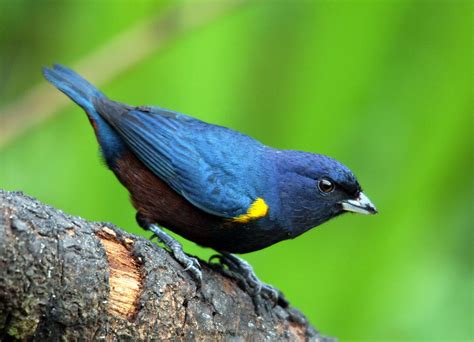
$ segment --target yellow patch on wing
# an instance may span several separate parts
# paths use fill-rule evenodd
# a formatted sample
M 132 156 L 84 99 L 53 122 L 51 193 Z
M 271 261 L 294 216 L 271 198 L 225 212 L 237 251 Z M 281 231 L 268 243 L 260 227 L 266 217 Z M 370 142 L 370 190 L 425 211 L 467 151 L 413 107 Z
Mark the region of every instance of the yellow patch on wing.
M 265 201 L 261 198 L 257 198 L 251 205 L 247 211 L 247 213 L 238 216 L 231 219 L 229 219 L 233 222 L 244 223 L 248 223 L 249 221 L 258 219 L 263 217 L 267 215 L 268 213 L 269 208 Z

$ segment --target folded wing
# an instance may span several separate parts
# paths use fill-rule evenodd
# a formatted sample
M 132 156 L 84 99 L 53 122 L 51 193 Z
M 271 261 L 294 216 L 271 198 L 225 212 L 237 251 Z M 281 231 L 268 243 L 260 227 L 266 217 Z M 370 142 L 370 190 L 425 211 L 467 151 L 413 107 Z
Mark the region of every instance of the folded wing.
M 232 218 L 246 213 L 258 196 L 258 178 L 262 177 L 259 166 L 264 145 L 251 138 L 240 133 L 223 127 L 209 124 L 182 114 L 155 107 L 131 107 L 105 99 L 99 99 L 95 105 L 97 110 L 122 137 L 135 155 L 156 175 L 198 208 L 211 214 L 227 218 Z

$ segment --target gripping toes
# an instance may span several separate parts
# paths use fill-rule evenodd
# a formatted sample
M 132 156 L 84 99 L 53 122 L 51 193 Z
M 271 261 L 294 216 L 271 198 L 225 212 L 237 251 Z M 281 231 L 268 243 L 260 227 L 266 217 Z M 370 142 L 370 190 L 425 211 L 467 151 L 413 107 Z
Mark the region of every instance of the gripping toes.
M 280 291 L 273 287 L 259 280 L 250 264 L 244 260 L 239 258 L 236 256 L 222 251 L 221 254 L 211 257 L 211 261 L 216 258 L 223 265 L 228 266 L 224 271 L 228 276 L 237 280 L 240 285 L 252 298 L 258 311 L 258 309 L 263 303 L 262 299 L 264 298 L 269 300 L 275 304 L 278 304 L 286 308 L 289 304 Z
M 182 249 L 171 249 L 176 260 L 184 267 L 184 271 L 186 271 L 190 272 L 198 283 L 201 285 L 202 279 L 202 273 L 200 264 L 198 260 L 185 254 Z
M 197 282 L 200 288 L 202 281 L 202 273 L 201 268 L 199 262 L 196 258 L 188 256 L 184 252 L 181 244 L 170 235 L 164 231 L 157 225 L 152 224 L 147 227 L 153 234 L 151 238 L 157 238 L 165 245 L 170 249 L 175 259 L 184 267 L 184 271 L 191 273 L 191 274 Z

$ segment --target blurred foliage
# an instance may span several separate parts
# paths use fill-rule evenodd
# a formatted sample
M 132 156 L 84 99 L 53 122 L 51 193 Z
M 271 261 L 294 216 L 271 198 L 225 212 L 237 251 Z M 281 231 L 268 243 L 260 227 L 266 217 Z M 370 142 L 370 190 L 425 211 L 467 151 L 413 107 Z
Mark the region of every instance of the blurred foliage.
M 473 3 L 468 0 L 289 1 L 249 2 L 195 30 L 183 35 L 101 87 L 111 98 L 134 104 L 153 104 L 187 113 L 207 121 L 237 129 L 273 146 L 327 154 L 345 163 L 356 173 L 365 190 L 381 212 L 376 217 L 345 215 L 299 237 L 246 256 L 262 279 L 282 289 L 294 305 L 302 309 L 321 331 L 343 339 L 390 340 L 473 340 L 473 302 L 472 208 L 473 190 L 472 143 L 472 29 Z M 95 138 L 84 113 L 72 103 L 63 111 L 0 149 L 0 187 L 10 190 L 21 190 L 67 212 L 93 220 L 110 221 L 134 233 L 147 235 L 138 227 L 126 192 L 99 161 Z M 118 35 L 170 7 L 181 6 L 186 2 L 128 1 L 31 1 L 0 0 L 0 107 L 19 99 L 34 85 L 44 82 L 39 69 L 56 61 L 71 66 Z M 185 241 L 185 249 L 204 258 L 212 252 Z M 195 0 L 194 6 L 218 4 Z M 0 123 L 8 112 L 1 112 Z

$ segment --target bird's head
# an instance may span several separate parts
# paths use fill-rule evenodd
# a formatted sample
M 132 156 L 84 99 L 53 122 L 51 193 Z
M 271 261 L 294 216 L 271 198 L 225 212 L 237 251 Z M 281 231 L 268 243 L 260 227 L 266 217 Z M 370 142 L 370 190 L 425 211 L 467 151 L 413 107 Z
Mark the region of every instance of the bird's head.
M 279 167 L 280 178 L 279 193 L 282 208 L 297 234 L 316 226 L 334 217 L 346 212 L 365 214 L 377 214 L 377 209 L 363 192 L 355 176 L 345 165 L 327 156 L 296 151 L 281 151 Z

